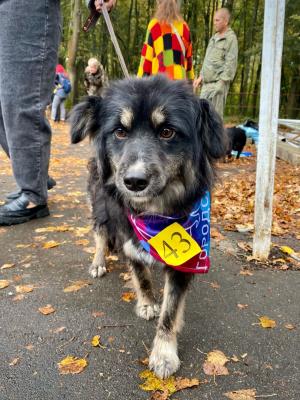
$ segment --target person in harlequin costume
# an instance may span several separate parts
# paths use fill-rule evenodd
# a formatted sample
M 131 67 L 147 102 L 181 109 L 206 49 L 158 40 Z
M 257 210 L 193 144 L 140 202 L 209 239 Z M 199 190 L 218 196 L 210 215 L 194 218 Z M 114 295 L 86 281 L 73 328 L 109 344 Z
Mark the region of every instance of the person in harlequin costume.
M 145 41 L 142 48 L 141 59 L 137 75 L 139 77 L 154 75 L 160 73 L 167 75 L 171 79 L 175 80 L 182 79 L 187 79 L 192 81 L 194 78 L 194 73 L 192 55 L 192 45 L 189 26 L 184 20 L 180 12 L 179 2 L 176 0 L 157 0 L 157 6 L 154 16 L 149 23 L 146 34 Z

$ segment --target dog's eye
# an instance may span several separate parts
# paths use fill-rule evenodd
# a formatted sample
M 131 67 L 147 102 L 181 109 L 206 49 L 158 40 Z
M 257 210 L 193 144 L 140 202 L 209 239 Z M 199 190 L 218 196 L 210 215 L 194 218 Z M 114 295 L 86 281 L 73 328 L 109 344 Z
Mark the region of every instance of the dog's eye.
M 176 133 L 173 129 L 165 128 L 160 132 L 160 138 L 166 140 L 172 139 L 175 135 Z
M 116 137 L 116 138 L 121 139 L 126 139 L 127 137 L 127 132 L 121 128 L 117 128 L 119 129 L 116 129 L 114 133 Z

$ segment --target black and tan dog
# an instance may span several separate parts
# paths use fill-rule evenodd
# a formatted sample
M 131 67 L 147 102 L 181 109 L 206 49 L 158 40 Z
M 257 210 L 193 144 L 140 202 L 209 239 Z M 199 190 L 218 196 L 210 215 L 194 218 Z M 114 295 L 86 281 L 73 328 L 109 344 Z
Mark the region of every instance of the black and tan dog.
M 149 266 L 164 266 L 145 251 L 135 234 L 132 226 L 129 222 L 128 214 L 173 215 L 180 213 L 189 213 L 196 200 L 212 187 L 214 180 L 214 160 L 225 155 L 226 147 L 222 122 L 209 103 L 196 97 L 186 83 L 171 81 L 161 76 L 148 78 L 123 80 L 115 82 L 105 92 L 102 98 L 90 97 L 75 107 L 71 121 L 71 134 L 73 143 L 77 143 L 88 135 L 92 139 L 95 155 L 89 164 L 89 192 L 92 208 L 96 245 L 96 253 L 89 271 L 93 277 L 102 276 L 106 273 L 105 256 L 106 248 L 122 251 L 132 268 L 133 280 L 137 294 L 136 314 L 147 320 L 159 315 L 159 321 L 150 358 L 150 367 L 160 377 L 168 377 L 178 369 L 180 364 L 177 352 L 177 335 L 182 325 L 185 294 L 192 276 L 188 273 L 180 272 L 164 265 L 166 279 L 161 313 L 154 299 Z

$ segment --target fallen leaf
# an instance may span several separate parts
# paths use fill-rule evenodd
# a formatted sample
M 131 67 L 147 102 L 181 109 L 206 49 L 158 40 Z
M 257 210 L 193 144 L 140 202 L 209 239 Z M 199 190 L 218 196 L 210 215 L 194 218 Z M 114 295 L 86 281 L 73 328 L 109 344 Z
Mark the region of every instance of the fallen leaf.
M 242 269 L 239 274 L 241 275 L 248 276 L 253 276 L 253 273 L 250 271 L 246 269 Z
M 197 379 L 192 379 L 177 377 L 172 376 L 166 379 L 161 379 L 156 376 L 153 372 L 149 370 L 145 370 L 139 374 L 141 379 L 145 379 L 145 382 L 139 387 L 145 391 L 153 391 L 151 399 L 162 400 L 166 400 L 174 393 L 184 389 L 199 385 L 200 381 Z
M 3 270 L 11 268 L 15 266 L 15 264 L 14 263 L 10 263 L 10 265 L 8 262 L 7 264 L 3 264 L 0 269 Z
M 148 366 L 149 364 L 149 357 L 147 357 L 143 359 L 138 360 L 140 361 L 139 362 L 143 365 Z
M 136 298 L 136 293 L 134 292 L 124 292 L 121 297 L 123 301 L 128 302 L 130 302 Z
M 274 328 L 276 325 L 276 321 L 274 320 L 269 319 L 269 317 L 265 316 L 263 316 L 259 318 L 260 322 L 260 325 L 264 328 Z
M 124 273 L 120 273 L 119 276 L 126 282 L 130 280 L 131 280 L 131 274 L 128 272 Z
M 61 327 L 59 327 L 53 330 L 51 330 L 51 332 L 56 334 L 61 332 L 65 330 L 67 328 L 63 326 Z
M 254 389 L 243 389 L 241 390 L 240 390 L 224 393 L 225 396 L 231 400 L 255 400 L 256 394 L 256 390 Z
M 237 245 L 238 247 L 247 252 L 252 250 L 252 248 L 248 243 L 244 242 L 238 242 Z
M 76 245 L 80 245 L 87 246 L 89 244 L 89 240 L 87 239 L 80 239 L 76 241 L 75 242 Z
M 185 378 L 176 378 L 175 382 L 175 386 L 177 391 L 192 387 L 197 386 L 199 386 L 200 382 L 199 380 L 195 378 L 191 379 Z
M 19 357 L 15 358 L 9 363 L 10 366 L 14 366 L 19 363 L 20 359 Z
M 248 304 L 242 304 L 238 303 L 237 306 L 239 309 L 244 309 L 248 307 Z
M 41 246 L 45 249 L 48 249 L 56 247 L 62 244 L 62 243 L 57 242 L 53 240 L 46 242 Z
M 234 355 L 229 359 L 232 360 L 234 362 L 239 362 L 240 361 L 236 355 Z
M 25 296 L 23 295 L 25 294 L 18 294 L 11 300 L 15 301 L 19 301 L 23 300 Z
M 216 282 L 212 282 L 211 281 L 210 286 L 215 289 L 219 289 L 220 287 L 220 285 Z
M 80 289 L 89 285 L 91 285 L 91 282 L 82 280 L 83 281 L 75 281 L 74 284 L 71 285 L 63 289 L 64 292 L 69 293 L 67 292 L 72 292 L 80 290 Z
M 254 225 L 251 223 L 249 223 L 245 225 L 241 224 L 235 224 L 235 226 L 238 232 L 243 233 L 249 232 L 254 230 Z
M 284 325 L 286 329 L 291 330 L 296 329 L 296 326 L 295 326 L 291 324 L 286 324 Z
M 212 238 L 213 238 L 217 240 L 223 240 L 226 238 L 215 228 L 211 228 L 210 234 Z
M 11 281 L 5 280 L 0 280 L 0 289 L 3 289 L 9 286 L 10 282 Z
M 31 285 L 19 285 L 14 288 L 16 288 L 16 292 L 19 293 L 28 293 L 33 291 L 34 287 Z
M 119 260 L 118 256 L 112 255 L 108 255 L 106 258 L 106 260 L 111 261 L 118 261 Z
M 85 236 L 86 234 L 90 232 L 91 228 L 90 226 L 86 227 L 76 227 L 75 230 L 75 235 L 79 237 Z
M 207 354 L 207 358 L 203 365 L 203 369 L 206 375 L 227 375 L 229 374 L 228 370 L 225 366 L 225 365 L 229 360 L 222 351 L 216 350 L 212 351 Z
M 92 316 L 95 318 L 101 317 L 105 315 L 105 313 L 104 312 L 94 311 L 93 313 L 92 311 Z
M 55 312 L 56 310 L 51 306 L 53 305 L 47 304 L 46 306 L 42 307 L 41 306 L 38 310 L 44 315 L 48 315 Z
M 94 254 L 96 250 L 95 247 L 84 247 L 83 250 L 84 251 L 90 254 Z
M 31 344 L 27 345 L 26 344 L 25 348 L 30 351 L 32 351 L 34 348 L 35 347 Z
M 101 345 L 100 341 L 100 337 L 101 336 L 97 335 L 93 337 L 91 341 L 92 346 L 95 347 L 100 347 L 104 348 L 105 347 Z
M 60 232 L 73 231 L 74 229 L 75 228 L 65 225 L 61 225 L 63 226 L 53 226 L 42 228 L 35 229 L 35 232 L 39 233 L 52 232 Z
M 67 357 L 58 363 L 59 370 L 60 374 L 77 374 L 83 371 L 83 370 L 88 364 L 86 360 L 71 356 L 67 356 Z
M 164 380 L 159 378 L 155 375 L 153 371 L 147 370 L 143 370 L 139 375 L 141 379 L 145 379 L 145 382 L 143 384 L 139 385 L 142 390 L 147 391 L 156 391 L 158 390 L 163 392 L 167 392 L 167 395 L 170 395 L 176 392 L 175 379 L 174 375 Z

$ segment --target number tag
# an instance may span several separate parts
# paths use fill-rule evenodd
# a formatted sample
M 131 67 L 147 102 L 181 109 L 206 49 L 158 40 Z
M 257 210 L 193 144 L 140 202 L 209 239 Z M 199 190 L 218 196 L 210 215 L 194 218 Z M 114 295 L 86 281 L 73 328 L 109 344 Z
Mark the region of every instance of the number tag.
M 148 242 L 157 252 L 162 259 L 169 265 L 177 266 L 181 265 L 202 251 L 198 244 L 186 231 L 179 223 L 175 222 L 164 229 L 155 236 L 151 238 Z

